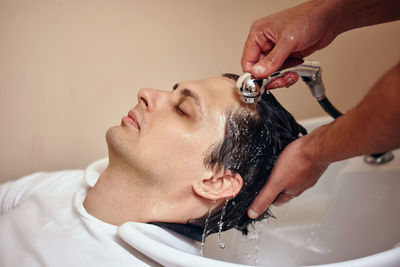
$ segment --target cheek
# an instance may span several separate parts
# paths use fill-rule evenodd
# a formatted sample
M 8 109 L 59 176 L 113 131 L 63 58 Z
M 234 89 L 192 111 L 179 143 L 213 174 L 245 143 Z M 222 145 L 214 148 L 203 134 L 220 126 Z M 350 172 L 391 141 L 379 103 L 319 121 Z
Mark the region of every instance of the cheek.
M 190 133 L 178 127 L 170 125 L 166 125 L 158 128 L 153 128 L 151 132 L 145 137 L 145 142 L 148 144 L 160 153 L 165 154 L 176 157 L 187 157 L 188 159 L 197 152 L 201 150 L 203 144 L 196 134 Z
M 204 153 L 207 150 L 211 143 L 208 136 L 200 129 L 192 131 L 176 123 L 174 124 L 164 120 L 162 123 L 154 124 L 149 127 L 149 131 L 144 135 L 141 144 L 141 150 L 146 152 L 147 156 L 155 159 L 160 163 L 163 161 L 169 167 L 175 166 L 173 167 L 177 169 L 192 169 L 201 167 L 203 165 Z

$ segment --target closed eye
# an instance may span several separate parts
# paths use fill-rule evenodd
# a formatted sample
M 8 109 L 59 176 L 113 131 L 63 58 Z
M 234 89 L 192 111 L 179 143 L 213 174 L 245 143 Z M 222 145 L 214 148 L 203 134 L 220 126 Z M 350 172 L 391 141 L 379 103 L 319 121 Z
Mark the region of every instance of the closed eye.
M 187 116 L 187 114 L 179 107 L 181 106 L 176 106 L 175 108 L 180 115 Z

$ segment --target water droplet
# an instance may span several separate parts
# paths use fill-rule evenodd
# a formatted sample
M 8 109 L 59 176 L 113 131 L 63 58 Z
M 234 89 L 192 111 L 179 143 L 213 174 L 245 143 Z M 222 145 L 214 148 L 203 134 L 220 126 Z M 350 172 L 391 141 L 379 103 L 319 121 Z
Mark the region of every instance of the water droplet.
M 218 235 L 218 243 L 220 248 L 225 248 L 225 244 L 221 241 L 221 235 L 222 229 L 224 224 L 222 220 L 223 220 L 223 216 L 225 215 L 227 205 L 228 205 L 229 200 L 230 199 L 226 198 L 225 203 L 223 207 L 221 212 L 220 221 L 218 223 L 219 228 Z
M 201 244 L 200 255 L 203 256 L 204 246 L 206 235 L 207 228 L 209 219 L 211 214 L 211 206 L 210 206 L 208 211 L 208 215 L 206 219 L 204 229 L 203 231 Z

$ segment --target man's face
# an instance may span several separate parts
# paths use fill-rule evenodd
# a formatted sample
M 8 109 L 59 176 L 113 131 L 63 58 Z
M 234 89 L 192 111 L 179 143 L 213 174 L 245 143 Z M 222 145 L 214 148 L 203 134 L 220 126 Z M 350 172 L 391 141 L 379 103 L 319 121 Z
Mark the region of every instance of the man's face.
M 203 160 L 211 145 L 219 143 L 224 137 L 227 113 L 229 109 L 233 110 L 239 107 L 240 102 L 235 92 L 235 81 L 222 77 L 217 77 L 195 81 L 188 81 L 180 83 L 170 91 L 164 91 L 146 88 L 139 91 L 138 96 L 138 104 L 121 120 L 121 125 L 110 128 L 106 136 L 109 149 L 110 164 L 114 163 L 121 164 L 133 172 L 135 177 L 140 177 L 142 182 L 159 186 L 160 190 L 171 190 L 171 185 L 189 185 L 181 187 L 188 189 L 195 179 L 204 176 L 208 171 L 203 164 Z

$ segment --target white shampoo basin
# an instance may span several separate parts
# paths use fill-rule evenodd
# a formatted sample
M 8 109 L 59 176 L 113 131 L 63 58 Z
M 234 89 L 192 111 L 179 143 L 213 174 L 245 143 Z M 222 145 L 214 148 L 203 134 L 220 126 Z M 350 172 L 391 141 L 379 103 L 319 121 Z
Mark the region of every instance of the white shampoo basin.
M 400 266 L 400 150 L 395 150 L 395 157 L 391 162 L 381 165 L 369 165 L 364 162 L 363 157 L 358 157 L 332 164 L 316 185 L 291 202 L 280 207 L 272 207 L 272 213 L 278 218 L 258 223 L 255 232 L 260 238 L 250 241 L 234 229 L 222 234 L 222 241 L 226 244 L 226 249 L 219 249 L 215 236 L 208 237 L 205 248 L 205 256 L 218 260 L 247 265 L 270 266 L 308 266 L 312 265 L 333 266 Z M 309 131 L 320 125 L 330 121 L 328 117 L 302 121 L 301 124 Z

